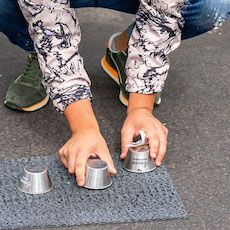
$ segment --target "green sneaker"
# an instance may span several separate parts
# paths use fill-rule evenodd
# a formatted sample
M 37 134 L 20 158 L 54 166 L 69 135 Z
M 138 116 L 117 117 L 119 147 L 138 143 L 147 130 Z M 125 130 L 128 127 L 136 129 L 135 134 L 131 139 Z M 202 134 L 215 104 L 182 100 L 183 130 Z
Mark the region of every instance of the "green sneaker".
M 49 98 L 44 87 L 41 82 L 42 82 L 42 75 L 36 55 L 31 54 L 28 58 L 26 68 L 23 74 L 18 77 L 10 86 L 6 94 L 4 104 L 8 107 L 18 110 L 31 112 L 39 109 L 45 106 L 48 102 Z
M 106 51 L 106 55 L 102 58 L 101 63 L 101 65 L 104 71 L 119 85 L 120 89 L 119 100 L 126 106 L 128 106 L 128 102 L 129 94 L 125 89 L 125 82 L 127 77 L 126 74 L 125 69 L 125 65 L 127 58 L 128 54 L 127 51 L 121 51 L 115 52 L 110 48 L 113 41 L 115 37 L 119 35 L 119 33 L 116 33 L 110 37 L 109 41 L 107 44 Z M 155 101 L 155 106 L 159 106 L 161 102 L 161 96 L 158 92 Z

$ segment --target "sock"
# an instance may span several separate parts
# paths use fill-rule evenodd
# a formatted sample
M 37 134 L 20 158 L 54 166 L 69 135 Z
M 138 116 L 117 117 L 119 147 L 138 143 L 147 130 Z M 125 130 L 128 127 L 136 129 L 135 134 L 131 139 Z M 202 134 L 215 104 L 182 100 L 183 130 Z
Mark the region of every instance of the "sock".
M 131 24 L 127 29 L 127 33 L 128 39 L 129 39 L 131 35 L 135 25 L 135 23 Z
M 115 38 L 117 37 L 114 37 L 112 41 L 110 49 L 111 47 L 112 51 L 117 52 L 117 50 L 115 46 Z

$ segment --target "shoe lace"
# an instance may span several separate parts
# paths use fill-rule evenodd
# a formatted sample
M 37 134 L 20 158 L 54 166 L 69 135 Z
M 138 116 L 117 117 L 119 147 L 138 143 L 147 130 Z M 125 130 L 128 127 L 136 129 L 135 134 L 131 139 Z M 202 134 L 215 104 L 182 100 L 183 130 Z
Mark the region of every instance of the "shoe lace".
M 38 63 L 37 58 L 31 55 L 30 55 L 27 60 L 26 68 L 25 69 L 23 73 L 20 78 L 20 83 L 30 84 L 32 85 L 36 85 L 41 82 L 42 78 L 42 76 L 40 68 Z

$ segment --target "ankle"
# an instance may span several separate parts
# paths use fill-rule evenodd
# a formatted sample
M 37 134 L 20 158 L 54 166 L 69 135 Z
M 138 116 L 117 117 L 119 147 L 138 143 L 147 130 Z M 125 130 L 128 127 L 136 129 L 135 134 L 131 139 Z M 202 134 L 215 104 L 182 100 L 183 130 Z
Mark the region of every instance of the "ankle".
M 114 41 L 116 50 L 120 50 L 119 51 L 121 50 L 123 51 L 127 50 L 128 46 L 128 41 L 127 30 L 125 30 L 125 31 L 115 38 Z

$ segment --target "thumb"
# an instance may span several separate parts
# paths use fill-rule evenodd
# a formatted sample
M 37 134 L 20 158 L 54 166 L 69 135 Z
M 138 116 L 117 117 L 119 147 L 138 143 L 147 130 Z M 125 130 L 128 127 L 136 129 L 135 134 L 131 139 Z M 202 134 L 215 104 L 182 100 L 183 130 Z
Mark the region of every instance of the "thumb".
M 121 137 L 121 153 L 120 158 L 123 159 L 127 156 L 127 154 L 129 147 L 127 147 L 127 145 L 132 143 L 133 141 L 134 132 L 126 131 L 124 132 L 122 132 Z
M 100 154 L 99 155 L 100 159 L 104 161 L 108 164 L 109 169 L 109 173 L 114 174 L 116 174 L 117 173 L 115 168 L 114 163 L 110 154 L 109 151 L 105 150 L 103 151 L 99 151 L 102 153 L 104 152 L 104 154 Z

